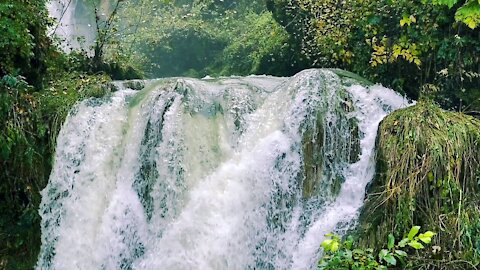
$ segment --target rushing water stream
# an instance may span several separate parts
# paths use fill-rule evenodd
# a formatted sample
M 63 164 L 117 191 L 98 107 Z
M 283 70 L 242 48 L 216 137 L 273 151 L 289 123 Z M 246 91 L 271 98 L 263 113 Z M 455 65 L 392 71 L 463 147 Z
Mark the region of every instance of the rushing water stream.
M 291 78 L 257 76 L 199 80 L 180 78 L 147 81 L 142 91 L 130 89 L 128 83 L 116 82 L 118 90 L 106 98 L 85 100 L 72 110 L 59 135 L 54 168 L 48 185 L 42 193 L 42 247 L 36 269 L 313 269 L 321 255 L 319 246 L 326 233 L 336 230 L 340 232 L 352 224 L 363 201 L 365 189 L 374 172 L 374 147 L 378 124 L 389 112 L 407 105 L 407 101 L 390 90 L 379 86 L 363 87 L 328 70 L 306 70 Z

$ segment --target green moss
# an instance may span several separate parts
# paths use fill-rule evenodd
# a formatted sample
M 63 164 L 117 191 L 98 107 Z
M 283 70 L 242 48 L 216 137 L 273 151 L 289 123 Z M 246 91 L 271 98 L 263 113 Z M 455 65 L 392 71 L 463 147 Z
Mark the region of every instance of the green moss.
M 434 269 L 448 265 L 449 269 L 469 269 L 469 264 L 480 264 L 480 233 L 479 188 L 480 152 L 480 121 L 464 114 L 445 111 L 428 102 L 421 102 L 415 106 L 394 112 L 381 122 L 377 144 L 377 174 L 369 188 L 365 206 L 361 212 L 359 231 L 364 246 L 373 246 L 387 238 L 388 233 L 393 232 L 399 237 L 413 225 L 420 225 L 424 228 L 438 233 L 433 243 L 443 248 L 441 254 L 430 254 L 418 259 L 416 263 L 424 265 L 424 269 Z
M 336 68 L 331 68 L 328 70 L 330 70 L 343 79 L 350 79 L 352 83 L 364 85 L 362 86 L 371 86 L 375 84 L 372 82 L 362 77 L 355 73 L 340 69 Z
M 321 179 L 322 175 L 323 163 L 323 158 L 324 158 L 322 149 L 324 141 L 324 132 L 323 123 L 321 115 L 316 116 L 317 121 L 315 127 L 309 130 L 304 134 L 302 143 L 303 147 L 304 167 L 304 174 L 305 178 L 303 182 L 303 197 L 307 198 L 315 194 L 318 187 L 318 179 Z
M 345 180 L 342 174 L 335 171 L 331 166 L 340 166 L 344 163 L 353 163 L 359 160 L 360 149 L 359 132 L 357 120 L 354 118 L 347 118 L 345 114 L 350 112 L 354 108 L 346 104 L 352 104 L 351 99 L 345 91 L 341 90 L 338 94 L 338 103 L 334 109 L 339 121 L 332 126 L 332 123 L 325 123 L 326 116 L 325 111 L 319 110 L 313 123 L 307 128 L 303 135 L 302 142 L 302 146 L 304 162 L 302 192 L 303 197 L 307 198 L 318 193 L 319 191 L 324 192 L 325 197 L 336 197 L 340 191 L 341 186 Z M 350 134 L 347 139 L 337 136 L 335 132 L 332 133 L 332 129 L 343 129 L 338 132 L 344 132 Z M 326 146 L 326 142 L 331 143 Z
M 135 95 L 131 101 L 130 100 L 129 107 L 131 108 L 135 107 L 141 103 L 148 95 L 149 94 L 160 85 L 165 84 L 167 84 L 168 83 L 164 80 L 159 80 L 143 88 L 139 93 Z M 169 86 L 168 84 L 167 87 Z

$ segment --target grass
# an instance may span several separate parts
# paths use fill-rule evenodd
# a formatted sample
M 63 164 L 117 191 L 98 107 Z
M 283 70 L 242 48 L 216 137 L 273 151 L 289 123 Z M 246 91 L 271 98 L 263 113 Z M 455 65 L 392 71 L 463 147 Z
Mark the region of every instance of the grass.
M 464 114 L 446 111 L 429 102 L 421 102 L 414 106 L 394 112 L 381 123 L 377 140 L 377 174 L 369 188 L 366 203 L 361 213 L 359 231 L 363 245 L 372 246 L 387 239 L 387 234 L 394 231 L 397 237 L 414 225 L 421 225 L 424 230 L 431 230 L 438 233 L 433 245 L 441 247 L 441 252 L 431 252 L 414 260 L 416 269 L 476 269 L 480 262 L 480 121 Z

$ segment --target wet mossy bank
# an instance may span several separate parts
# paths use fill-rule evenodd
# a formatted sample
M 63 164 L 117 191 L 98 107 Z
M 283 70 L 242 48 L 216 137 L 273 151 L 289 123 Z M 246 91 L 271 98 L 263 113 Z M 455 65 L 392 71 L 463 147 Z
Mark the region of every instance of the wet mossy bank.
M 388 234 L 393 232 L 397 240 L 402 238 L 413 225 L 420 225 L 425 230 L 435 231 L 437 235 L 431 244 L 435 247 L 412 256 L 411 269 L 477 269 L 480 265 L 480 121 L 472 117 L 459 113 L 445 111 L 428 102 L 421 102 L 416 105 L 393 113 L 383 120 L 378 131 L 376 157 L 377 163 L 376 176 L 368 188 L 365 204 L 361 212 L 357 230 L 361 245 L 380 248 L 386 241 Z

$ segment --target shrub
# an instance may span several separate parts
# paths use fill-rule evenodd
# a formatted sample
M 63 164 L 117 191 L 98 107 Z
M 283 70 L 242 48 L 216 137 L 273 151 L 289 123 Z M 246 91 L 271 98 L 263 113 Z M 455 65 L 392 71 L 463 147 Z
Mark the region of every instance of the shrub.
M 405 237 L 399 241 L 396 241 L 393 234 L 389 234 L 385 249 L 381 249 L 378 253 L 372 248 L 358 248 L 354 246 L 354 242 L 352 237 L 348 237 L 343 243 L 338 235 L 331 234 L 327 234 L 328 239 L 324 240 L 321 245 L 326 253 L 317 266 L 319 270 L 337 270 L 342 269 L 365 270 L 375 269 L 376 270 L 385 270 L 391 267 L 403 268 L 412 266 L 410 260 L 411 256 L 407 253 L 408 249 L 420 250 L 424 248 L 424 244 L 430 244 L 435 233 L 429 231 L 419 234 L 420 226 L 413 226 Z M 442 248 L 436 246 L 432 248 L 436 252 Z

